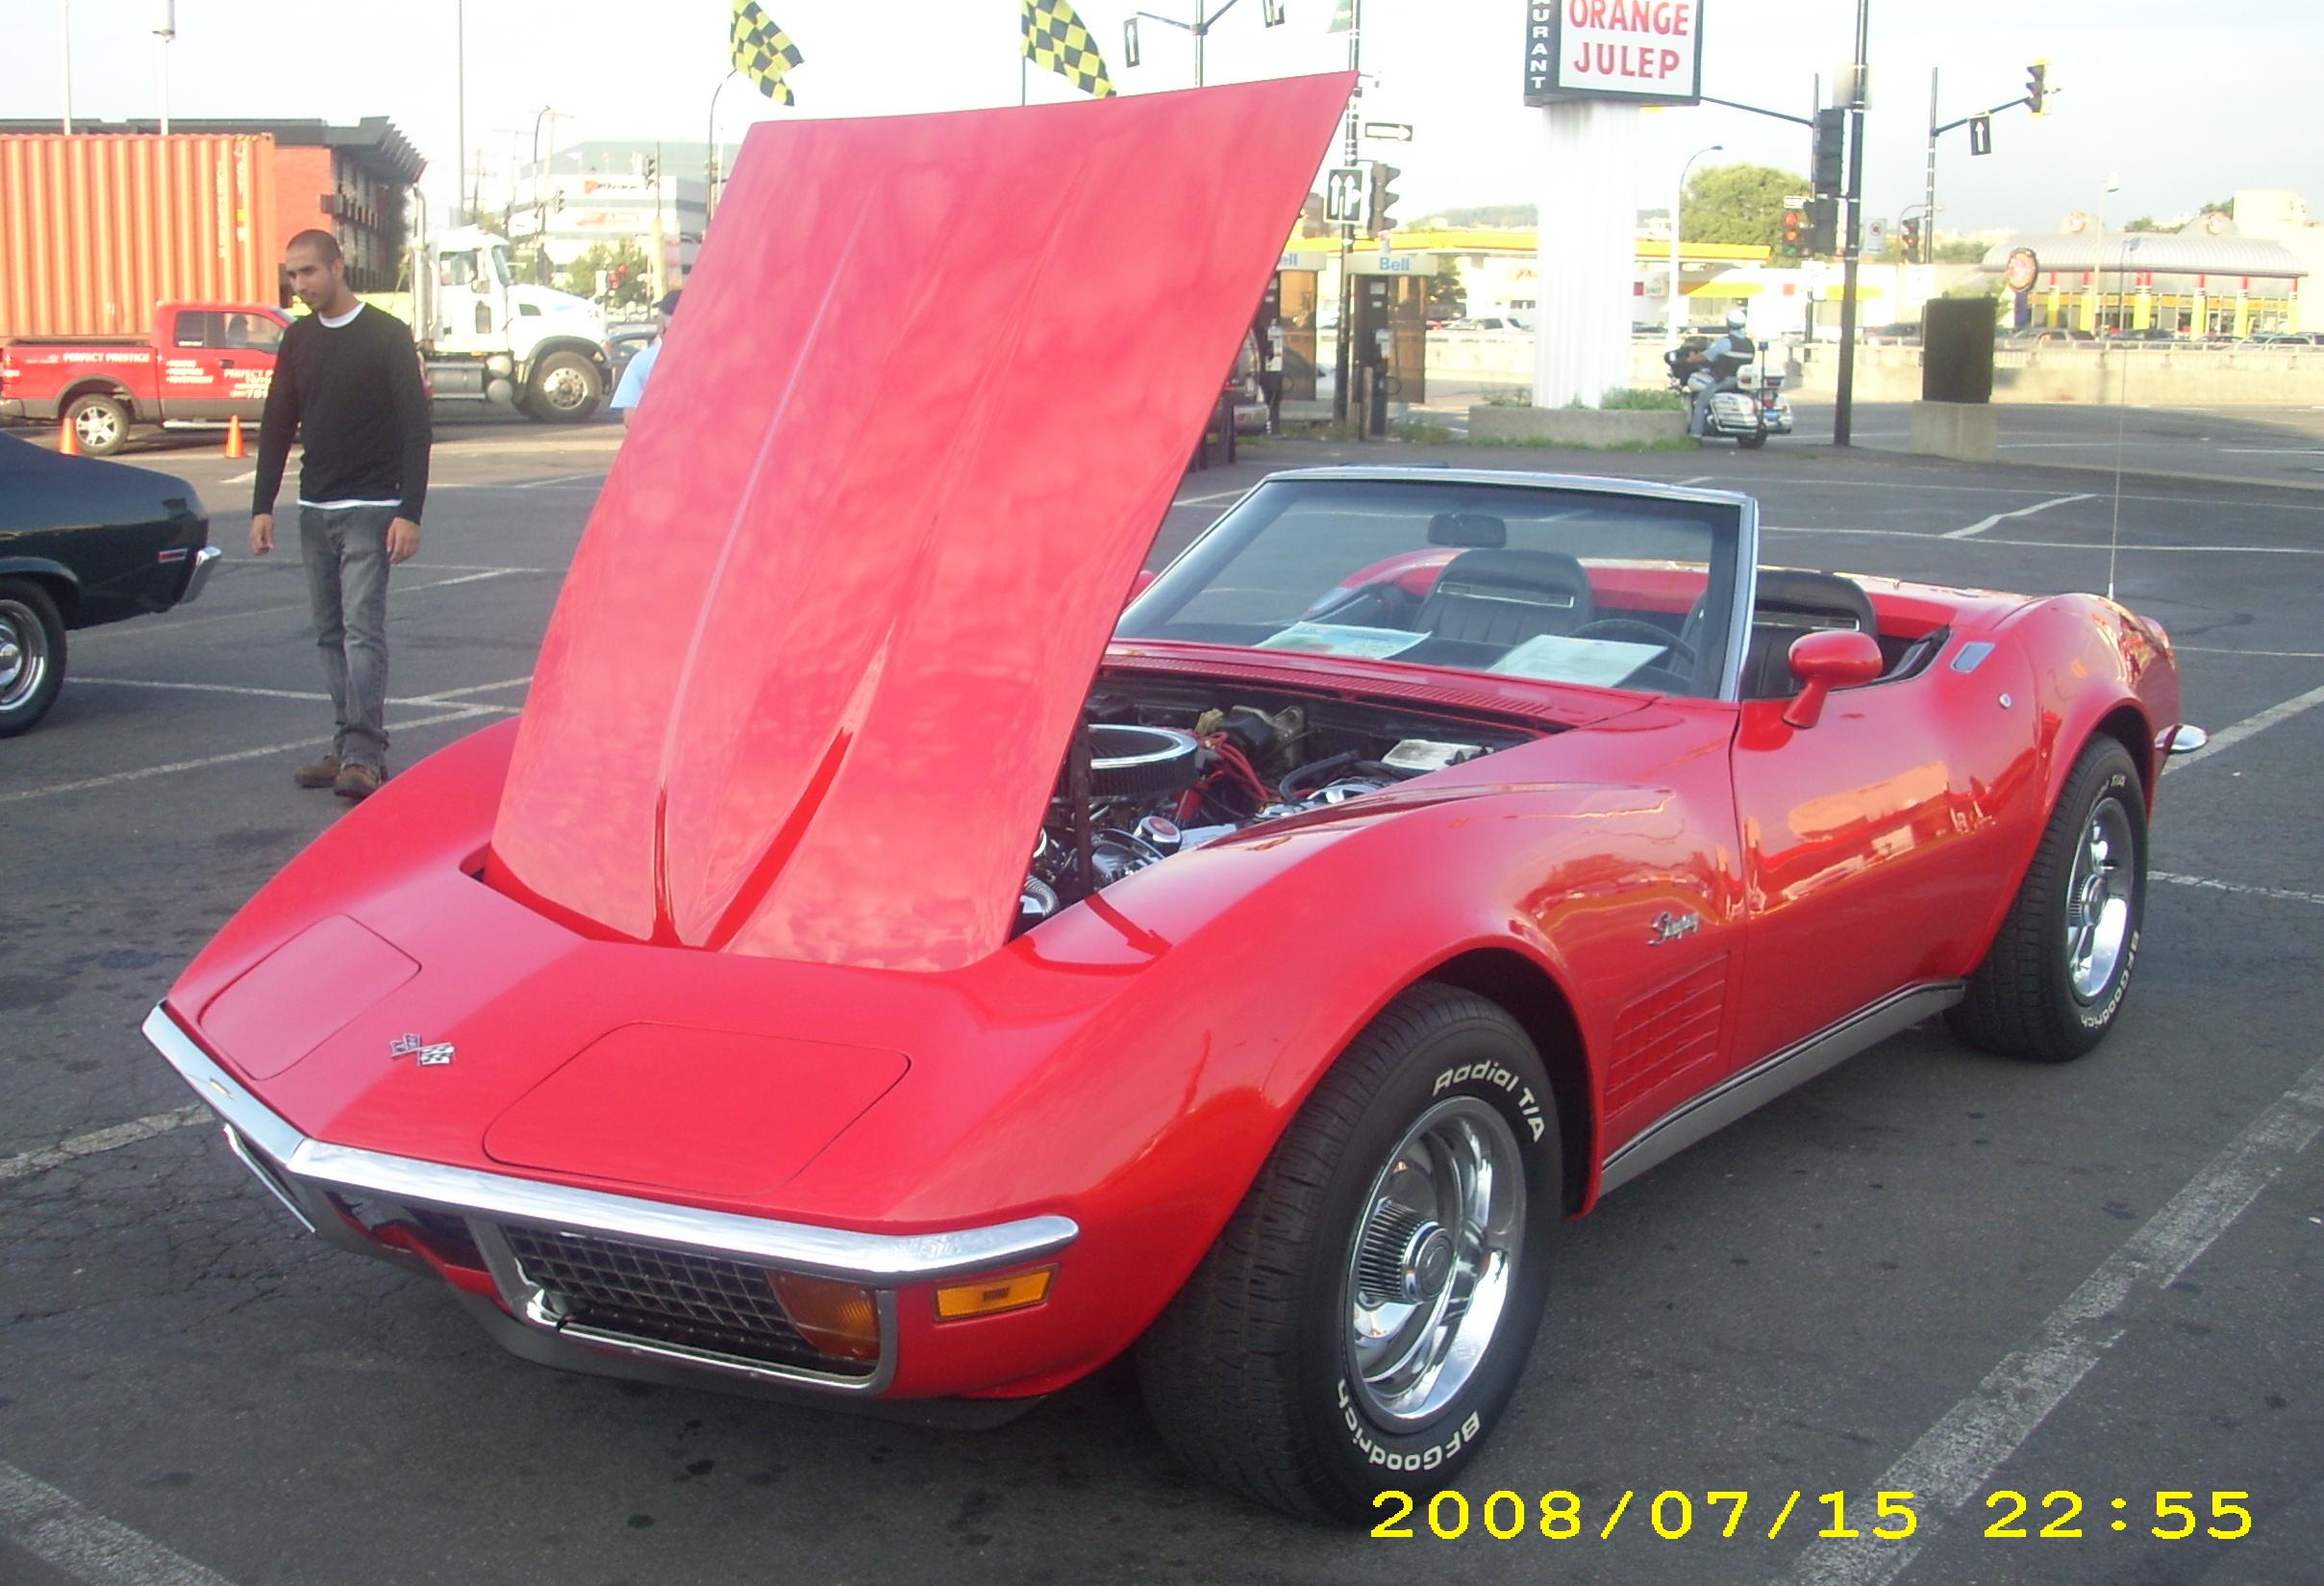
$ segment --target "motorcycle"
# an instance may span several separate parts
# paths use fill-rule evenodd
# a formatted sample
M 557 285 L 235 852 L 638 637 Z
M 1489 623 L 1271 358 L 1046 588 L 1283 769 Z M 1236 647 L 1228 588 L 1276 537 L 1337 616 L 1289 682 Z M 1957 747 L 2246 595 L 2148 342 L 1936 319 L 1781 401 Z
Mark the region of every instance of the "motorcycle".
M 1733 375 L 1699 390 L 1690 382 L 1703 371 L 1687 360 L 1705 350 L 1710 342 L 1697 338 L 1663 355 L 1673 389 L 1689 400 L 1691 419 L 1694 405 L 1709 405 L 1699 423 L 1689 427 L 1700 435 L 1734 439 L 1742 449 L 1762 448 L 1770 435 L 1790 435 L 1793 430 L 1792 410 L 1781 393 L 1783 374 L 1757 363 L 1740 366 Z

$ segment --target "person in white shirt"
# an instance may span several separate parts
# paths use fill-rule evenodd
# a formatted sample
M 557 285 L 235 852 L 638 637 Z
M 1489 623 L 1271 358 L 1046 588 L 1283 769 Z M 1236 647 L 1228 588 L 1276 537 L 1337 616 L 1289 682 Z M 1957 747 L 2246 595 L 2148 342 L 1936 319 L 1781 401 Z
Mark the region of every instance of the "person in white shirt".
M 625 368 L 610 405 L 622 415 L 625 423 L 640 400 L 679 304 L 681 290 L 671 290 L 656 304 L 654 311 L 658 333 L 654 340 L 633 358 Z

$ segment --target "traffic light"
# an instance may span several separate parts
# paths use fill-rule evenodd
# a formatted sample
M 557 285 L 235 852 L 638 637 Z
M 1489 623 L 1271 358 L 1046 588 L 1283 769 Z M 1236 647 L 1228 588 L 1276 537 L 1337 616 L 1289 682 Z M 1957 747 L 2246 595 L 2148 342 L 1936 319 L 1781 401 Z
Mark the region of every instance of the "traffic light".
M 2046 60 L 2032 62 L 2027 68 L 2027 84 L 2024 101 L 2031 113 L 2037 116 L 2045 114 L 2044 104 L 2046 93 Z
M 1811 255 L 1829 256 L 1838 253 L 1837 230 L 1839 200 L 1829 197 L 1818 197 L 1811 200 L 1806 209 L 1806 249 Z
M 646 185 L 651 186 L 657 184 L 658 174 L 658 161 L 653 158 L 647 158 L 643 164 L 643 180 Z
M 1786 258 L 1799 258 L 1803 253 L 1803 214 L 1797 205 L 1787 205 L 1783 212 L 1780 252 Z
M 552 207 L 553 213 L 561 214 L 565 205 L 565 194 L 562 189 L 559 189 L 553 194 Z
M 1900 229 L 1902 241 L 1907 263 L 1920 263 L 1919 249 L 1922 222 L 1918 217 L 1908 217 L 1902 221 Z
M 1846 112 L 1837 106 L 1817 111 L 1814 118 L 1812 148 L 1812 187 L 1816 195 L 1838 194 L 1843 190 L 1844 176 Z
M 1371 167 L 1368 191 L 1366 231 L 1376 236 L 1391 229 L 1395 224 L 1390 212 L 1401 196 L 1391 189 L 1391 184 L 1401 176 L 1401 169 L 1382 162 L 1374 162 Z

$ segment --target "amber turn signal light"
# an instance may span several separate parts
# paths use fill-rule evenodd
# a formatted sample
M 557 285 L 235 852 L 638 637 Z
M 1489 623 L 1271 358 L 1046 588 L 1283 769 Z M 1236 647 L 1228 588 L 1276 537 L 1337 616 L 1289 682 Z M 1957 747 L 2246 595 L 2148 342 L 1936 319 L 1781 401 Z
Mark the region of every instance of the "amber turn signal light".
M 859 1286 L 826 1278 L 778 1271 L 769 1274 L 777 1298 L 805 1342 L 826 1354 L 849 1360 L 876 1361 L 881 1353 L 877 1314 L 871 1292 Z
M 937 1288 L 936 1295 L 937 1317 L 939 1322 L 966 1319 L 1034 1306 L 1044 1302 L 1057 1268 L 1051 1266 L 1006 1277 Z

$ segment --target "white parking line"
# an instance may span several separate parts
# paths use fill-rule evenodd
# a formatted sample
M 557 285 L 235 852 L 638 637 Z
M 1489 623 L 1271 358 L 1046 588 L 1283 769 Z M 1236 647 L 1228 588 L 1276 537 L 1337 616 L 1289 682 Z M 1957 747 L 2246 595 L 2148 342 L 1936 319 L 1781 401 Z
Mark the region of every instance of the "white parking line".
M 1237 490 L 1193 497 L 1180 498 L 1173 501 L 1172 507 L 1210 504 L 1237 499 L 1246 492 L 1240 490 Z
M 2318 687 L 2212 733 L 2204 747 L 2171 757 L 2163 768 L 2164 775 L 2184 769 L 2324 702 L 2324 687 Z
M 89 1586 L 232 1586 L 225 1577 L 109 1519 L 12 1465 L 0 1462 L 0 1537 Z
M 302 601 L 187 617 L 172 617 L 146 622 L 117 623 L 88 630 L 88 634 L 110 638 L 177 632 L 186 627 L 224 621 L 237 621 L 260 616 L 311 611 L 310 603 Z M 389 596 L 404 595 L 540 570 L 517 567 L 489 567 L 456 577 L 420 584 L 389 584 Z M 75 645 L 86 642 L 86 635 L 75 635 Z
M 2324 906 L 2324 894 L 2292 890 L 2238 884 L 2212 879 L 2161 871 L 2149 870 L 2148 877 L 2151 881 L 2215 891 L 2233 894 L 2256 896 L 2282 901 L 2290 901 Z
M 0 1160 L 0 1182 L 7 1182 L 39 1172 L 81 1157 L 105 1152 L 208 1120 L 214 1116 L 206 1106 L 194 1105 L 166 1113 L 152 1115 L 63 1140 L 57 1145 Z
M 2123 544 L 2118 547 L 2119 555 L 2151 554 L 2237 554 L 2312 556 L 2324 555 L 2324 546 L 2311 545 L 2190 544 Z M 1918 540 L 1933 544 L 1951 536 L 1916 531 L 1846 527 L 1812 527 L 1762 523 L 1761 533 Z M 1973 542 L 1980 545 L 2096 552 L 2109 548 L 2102 542 L 2060 541 L 1979 536 Z
M 2179 644 L 2173 647 L 2181 653 L 2257 657 L 2262 658 L 2324 659 L 2324 651 L 2295 651 L 2201 646 Z
M 1786 1577 L 1794 1586 L 1884 1586 L 1904 1572 L 1931 1537 L 2018 1450 L 2123 1334 L 2133 1304 L 2165 1289 L 2226 1230 L 2297 1153 L 2324 1130 L 2324 1063 L 2317 1064 L 2252 1123 L 2041 1322 L 2026 1346 L 2008 1357 L 1878 1478 L 1874 1489 L 1918 1494 L 1921 1528 L 1912 1541 L 1819 1541 L 1812 1545 Z
M 74 673 L 75 685 L 94 685 L 162 691 L 191 692 L 311 702 L 329 702 L 330 696 L 326 692 L 284 690 L 249 686 L 95 676 Z M 530 673 L 524 677 L 414 696 L 389 696 L 385 702 L 390 706 L 440 707 L 467 695 L 518 686 L 531 682 Z
M 1942 538 L 1958 540 L 1976 537 L 1996 526 L 2006 518 L 2024 517 L 2057 506 L 2093 499 L 2090 493 L 2077 493 L 2040 502 L 2012 511 L 1991 515 L 1964 527 L 1947 532 Z
M 237 762 L 285 754 L 333 742 L 333 735 L 323 734 L 220 754 L 0 793 L 0 805 L 80 792 Z M 391 734 L 447 722 L 515 714 L 515 707 L 470 703 L 435 715 L 387 724 Z

